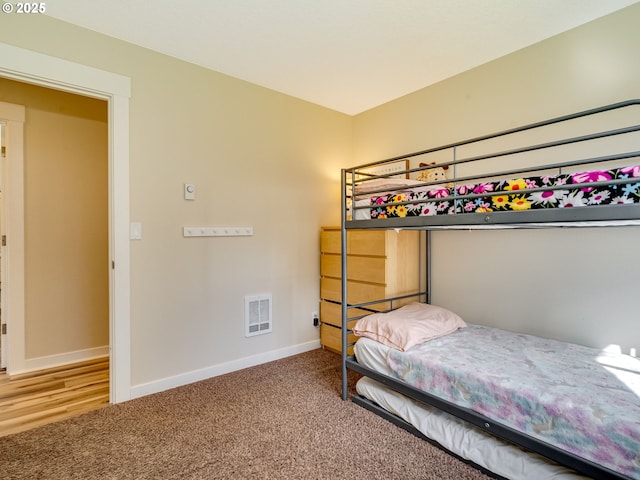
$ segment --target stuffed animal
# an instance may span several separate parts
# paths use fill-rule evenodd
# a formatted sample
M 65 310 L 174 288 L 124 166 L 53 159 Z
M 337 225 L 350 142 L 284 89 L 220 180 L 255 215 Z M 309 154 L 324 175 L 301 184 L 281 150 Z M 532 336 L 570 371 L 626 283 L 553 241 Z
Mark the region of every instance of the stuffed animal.
M 446 165 L 444 166 L 435 167 L 420 171 L 418 177 L 417 175 L 417 180 L 428 182 L 444 181 L 447 179 L 445 171 L 450 167 Z M 437 165 L 433 162 L 429 164 L 423 163 L 418 164 L 421 167 L 426 167 L 432 165 Z M 446 184 L 446 188 L 451 188 L 452 184 Z

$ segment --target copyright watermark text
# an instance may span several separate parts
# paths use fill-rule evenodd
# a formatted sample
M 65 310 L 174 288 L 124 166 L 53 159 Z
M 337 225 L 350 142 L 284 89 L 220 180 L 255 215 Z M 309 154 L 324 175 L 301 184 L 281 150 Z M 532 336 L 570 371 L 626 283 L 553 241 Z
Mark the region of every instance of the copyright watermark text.
M 1 8 L 3 13 L 8 14 L 14 13 L 17 14 L 41 14 L 46 12 L 46 2 L 23 2 L 11 3 L 7 2 L 3 3 Z

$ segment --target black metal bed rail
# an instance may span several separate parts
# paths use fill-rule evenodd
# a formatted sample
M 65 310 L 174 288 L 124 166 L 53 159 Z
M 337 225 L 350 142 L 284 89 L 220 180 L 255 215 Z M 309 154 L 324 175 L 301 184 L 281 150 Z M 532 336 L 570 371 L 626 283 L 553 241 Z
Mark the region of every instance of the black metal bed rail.
M 574 119 L 585 117 L 615 110 L 618 110 L 632 106 L 640 105 L 640 99 L 632 99 L 612 104 L 554 118 L 521 126 L 495 133 L 484 135 L 461 141 L 402 155 L 389 158 L 381 161 L 369 162 L 346 170 L 351 171 L 360 170 L 377 166 L 382 164 L 393 163 L 398 161 L 468 145 L 506 136 L 568 121 Z M 385 175 L 390 176 L 395 174 Z
M 427 199 L 409 202 L 404 204 L 421 203 L 428 201 L 436 202 L 448 198 L 462 199 L 465 197 L 457 193 L 457 185 L 483 179 L 491 178 L 506 177 L 521 174 L 534 174 L 538 172 L 550 170 L 557 170 L 560 174 L 563 168 L 581 166 L 634 158 L 640 157 L 640 150 L 617 154 L 595 157 L 579 160 L 538 165 L 534 167 L 503 170 L 497 172 L 471 175 L 449 180 L 416 183 L 409 187 L 405 187 L 396 191 L 399 193 L 409 188 L 435 186 L 453 184 L 452 193 L 449 197 Z M 633 180 L 625 180 L 621 179 L 617 181 L 614 180 L 602 182 L 600 186 L 612 185 L 618 183 L 633 183 Z M 375 189 L 368 190 L 366 195 L 382 193 L 394 193 L 388 188 Z M 567 188 L 567 184 L 560 186 L 546 186 L 534 191 Z M 351 205 L 352 210 L 365 210 L 372 207 L 367 205 L 363 206 Z M 354 193 L 350 197 L 355 200 L 365 195 Z M 485 194 L 479 194 L 479 196 L 486 196 L 495 194 L 501 191 L 493 191 Z M 375 206 L 389 206 L 394 205 L 393 203 L 382 203 Z M 594 186 L 586 182 L 579 186 Z M 528 191 L 520 190 L 520 192 L 528 193 Z M 399 205 L 403 203 L 396 203 Z
M 415 297 L 420 297 L 424 296 L 429 292 L 425 291 L 421 291 L 417 292 L 414 292 L 397 296 L 380 299 L 377 300 L 354 304 L 347 304 L 347 309 L 363 309 L 363 308 L 378 304 L 391 303 L 396 302 L 400 300 L 404 300 Z M 385 310 L 371 310 L 371 313 L 383 313 Z M 350 321 L 357 317 L 352 317 L 349 319 Z
M 353 220 L 349 222 L 349 229 L 412 229 L 433 231 L 454 229 L 461 230 L 491 228 L 520 228 L 524 229 L 553 228 L 620 226 L 640 225 L 640 204 L 591 205 L 587 207 L 536 209 L 520 211 L 496 211 L 484 213 L 457 213 L 456 215 L 412 216 L 382 219 Z M 554 211 L 553 221 L 549 219 L 548 213 Z M 425 226 L 425 218 L 429 220 L 429 225 Z M 456 222 L 452 223 L 452 218 L 457 218 Z
M 440 163 L 435 166 L 453 166 L 470 163 L 502 157 L 562 146 L 620 135 L 636 132 L 640 131 L 640 125 L 633 126 L 616 129 L 549 142 L 513 149 L 507 150 Z M 381 178 L 388 178 L 394 175 L 401 174 L 408 174 L 433 168 L 433 165 L 426 167 L 409 168 L 405 170 L 381 175 L 371 175 L 361 171 L 356 168 L 352 169 L 355 175 L 365 175 L 367 178 L 358 178 L 354 180 L 355 184 L 362 183 Z M 589 162 L 579 161 L 575 164 L 584 164 Z M 528 171 L 522 168 L 521 172 Z

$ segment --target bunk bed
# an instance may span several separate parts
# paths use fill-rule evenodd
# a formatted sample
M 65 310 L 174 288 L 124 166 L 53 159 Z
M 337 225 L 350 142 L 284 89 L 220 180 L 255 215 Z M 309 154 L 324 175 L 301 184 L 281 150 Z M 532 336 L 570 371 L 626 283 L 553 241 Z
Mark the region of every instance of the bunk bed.
M 473 324 L 473 319 L 461 319 L 447 310 L 431 305 L 430 238 L 437 230 L 466 229 L 547 228 L 640 225 L 640 100 L 630 100 L 555 118 L 496 133 L 342 170 L 342 299 L 349 299 L 347 276 L 347 231 L 351 229 L 416 229 L 426 231 L 424 278 L 422 291 L 406 292 L 401 296 L 358 304 L 342 301 L 342 395 L 398 425 L 442 447 L 498 478 L 605 478 L 640 479 L 640 360 L 626 355 L 605 355 L 605 366 L 623 374 L 629 386 L 608 397 L 606 379 L 596 373 L 604 367 L 589 360 L 598 357 L 598 350 L 519 334 L 511 334 Z M 576 365 L 573 378 L 531 377 L 541 363 L 548 372 L 571 361 Z M 395 311 L 380 312 L 379 304 L 398 299 L 415 301 Z M 558 397 L 544 398 L 554 388 L 538 394 L 542 381 L 565 386 Z M 572 410 L 558 402 L 572 397 L 588 409 Z M 361 376 L 354 394 L 347 389 L 350 370 Z M 490 337 L 493 355 L 477 355 Z M 597 393 L 582 390 L 589 383 L 596 384 Z M 597 424 L 604 418 L 616 417 L 610 425 Z M 352 332 L 360 336 L 358 342 L 349 342 Z M 490 372 L 491 381 L 476 373 Z M 418 364 L 427 370 L 416 372 Z M 472 365 L 470 373 L 462 368 Z

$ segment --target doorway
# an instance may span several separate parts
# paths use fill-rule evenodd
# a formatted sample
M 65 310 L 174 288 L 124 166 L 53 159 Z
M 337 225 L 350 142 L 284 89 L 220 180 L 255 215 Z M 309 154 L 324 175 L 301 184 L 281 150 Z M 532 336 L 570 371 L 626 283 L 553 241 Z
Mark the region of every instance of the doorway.
M 0 98 L 3 111 L 6 105 L 25 108 L 23 174 L 22 179 L 14 172 L 21 160 L 13 155 L 15 146 L 10 136 L 5 142 L 10 182 L 4 182 L 1 189 L 9 192 L 11 200 L 24 199 L 24 214 L 21 219 L 13 210 L 17 202 L 7 203 L 0 217 L 10 219 L 9 228 L 21 221 L 24 225 L 24 281 L 2 282 L 10 298 L 19 288 L 24 288 L 24 313 L 23 328 L 15 329 L 19 342 L 25 346 L 23 363 L 9 363 L 9 373 L 14 374 L 50 368 L 109 355 L 108 184 L 108 152 L 107 101 L 96 99 L 6 79 L 0 78 Z M 15 310 L 5 311 L 4 323 L 7 327 L 8 345 L 12 345 L 15 324 L 19 322 Z M 10 258 L 14 247 L 20 247 L 10 230 L 4 249 Z M 11 266 L 14 272 L 21 262 Z
M 130 304 L 129 229 L 129 100 L 132 82 L 127 77 L 9 45 L 0 43 L 0 76 L 6 78 L 106 100 L 108 104 L 109 116 L 108 125 L 109 145 L 109 260 L 111 268 L 109 272 L 110 362 L 112 374 L 110 380 L 110 403 L 119 403 L 131 399 Z M 7 360 L 10 365 L 14 356 L 25 358 L 20 345 L 7 351 Z

